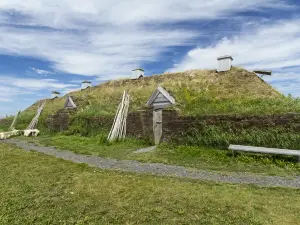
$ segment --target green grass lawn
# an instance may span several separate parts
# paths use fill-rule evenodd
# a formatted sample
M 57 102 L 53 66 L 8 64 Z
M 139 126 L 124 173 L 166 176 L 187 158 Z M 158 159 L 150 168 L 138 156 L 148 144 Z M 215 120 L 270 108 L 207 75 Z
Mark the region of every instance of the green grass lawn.
M 110 158 L 120 159 L 124 159 L 134 151 L 138 149 L 143 148 L 149 146 L 149 143 L 134 138 L 130 139 L 129 138 L 124 141 L 120 142 L 106 143 L 106 136 L 100 135 L 92 137 L 71 136 L 59 135 L 53 136 L 47 136 L 31 137 L 27 138 L 23 137 L 18 137 L 18 139 L 22 139 L 33 143 L 42 145 L 47 146 L 54 146 L 62 150 L 69 150 L 79 154 L 93 155 Z
M 168 164 L 172 164 L 201 169 L 225 172 L 245 172 L 272 175 L 289 176 L 300 175 L 300 166 L 293 157 L 289 157 L 270 155 L 266 155 L 243 153 L 233 157 L 230 151 L 205 147 L 175 146 L 164 144 L 160 145 L 154 152 L 134 154 L 133 152 L 138 149 L 149 146 L 149 143 L 134 139 L 127 139 L 123 142 L 118 142 L 110 144 L 105 143 L 105 137 L 101 136 L 90 137 L 70 136 L 57 135 L 55 136 L 41 136 L 37 138 L 25 139 L 33 142 L 48 146 L 54 146 L 63 150 L 69 150 L 77 153 L 97 155 L 103 157 L 122 159 L 129 159 L 138 160 L 144 162 L 158 162 Z
M 135 156 L 135 159 L 142 161 L 160 162 L 162 163 L 179 165 L 201 169 L 227 172 L 244 172 L 268 175 L 291 176 L 300 175 L 300 164 L 298 163 L 296 158 L 290 157 L 261 154 L 237 153 L 236 152 L 233 158 L 231 151 L 204 147 L 182 146 L 174 146 L 166 144 L 162 144 L 155 151 L 143 154 L 139 154 Z
M 76 164 L 34 152 L 26 152 L 0 142 L 0 175 L 1 179 L 0 188 L 0 224 L 280 224 L 300 224 L 300 190 L 296 189 L 272 188 L 260 188 L 248 185 L 231 185 L 172 178 L 158 177 L 147 175 L 137 175 L 126 173 L 106 171 L 88 167 L 82 164 Z

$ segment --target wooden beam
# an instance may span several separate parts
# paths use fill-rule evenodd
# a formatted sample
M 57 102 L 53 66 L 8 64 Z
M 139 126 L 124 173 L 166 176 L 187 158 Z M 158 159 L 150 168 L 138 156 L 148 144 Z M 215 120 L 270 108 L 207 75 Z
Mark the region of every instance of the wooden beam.
M 255 70 L 252 72 L 254 72 L 258 74 L 268 75 L 272 75 L 272 71 L 268 70 Z
M 249 152 L 264 153 L 274 154 L 285 155 L 289 155 L 300 156 L 300 150 L 281 149 L 274 148 L 256 147 L 252 146 L 234 145 L 230 145 L 228 149 L 230 150 L 239 151 Z

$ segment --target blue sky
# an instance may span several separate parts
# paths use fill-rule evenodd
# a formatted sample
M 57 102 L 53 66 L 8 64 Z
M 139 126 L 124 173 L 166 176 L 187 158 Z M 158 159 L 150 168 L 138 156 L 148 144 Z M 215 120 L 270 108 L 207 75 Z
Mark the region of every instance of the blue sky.
M 0 117 L 13 114 L 28 107 L 37 100 L 49 97 L 52 90 L 60 91 L 63 95 L 79 88 L 82 80 L 90 80 L 95 85 L 107 80 L 129 77 L 132 69 L 138 67 L 144 68 L 146 75 L 175 71 L 206 68 L 214 70 L 217 66 L 217 56 L 231 54 L 234 59 L 233 64 L 252 70 L 257 68 L 273 70 L 273 76 L 264 79 L 283 93 L 300 97 L 300 2 L 295 0 L 208 0 L 163 0 L 129 0 L 125 1 L 115 0 L 91 0 L 87 1 L 71 0 L 0 0 Z

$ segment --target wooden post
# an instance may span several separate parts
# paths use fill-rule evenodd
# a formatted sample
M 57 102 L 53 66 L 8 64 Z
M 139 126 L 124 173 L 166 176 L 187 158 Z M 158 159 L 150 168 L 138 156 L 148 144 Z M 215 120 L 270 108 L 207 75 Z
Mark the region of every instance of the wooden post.
M 153 110 L 153 127 L 154 139 L 155 145 L 158 145 L 160 143 L 162 135 L 162 109 L 157 109 L 159 110 Z

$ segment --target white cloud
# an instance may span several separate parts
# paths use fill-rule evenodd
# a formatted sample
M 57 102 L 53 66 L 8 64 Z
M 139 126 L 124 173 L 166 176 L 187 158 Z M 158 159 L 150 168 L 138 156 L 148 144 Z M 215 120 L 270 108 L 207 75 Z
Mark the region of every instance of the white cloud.
M 0 88 L 1 92 L 0 93 L 0 102 L 1 106 L 0 109 L 4 107 L 4 105 L 3 104 L 7 102 L 7 103 L 12 102 L 12 101 L 20 96 L 29 95 L 34 93 L 30 90 L 22 89 L 8 84 L 1 81 L 0 82 L 1 83 Z
M 35 91 L 40 90 L 59 89 L 57 90 L 72 87 L 77 85 L 60 83 L 57 80 L 53 79 L 38 79 L 20 78 L 16 78 L 7 76 L 3 76 L 1 77 L 0 78 L 0 83 L 4 84 L 8 87 L 18 88 L 22 88 L 28 90 Z
M 46 75 L 53 74 L 53 72 L 48 71 L 39 69 L 32 67 L 29 68 L 34 71 L 38 74 L 42 75 Z
M 264 76 L 263 78 L 266 82 L 271 83 L 274 87 L 287 95 L 287 94 L 291 94 L 296 97 L 300 97 L 300 87 L 299 89 L 300 83 L 300 73 L 298 72 L 290 72 L 278 71 L 280 72 L 276 72 L 270 76 Z
M 38 30 L 26 30 L 26 31 L 15 28 L 5 28 L 1 27 L 0 32 L 3 34 L 0 43 L 6 51 L 12 54 L 33 56 L 55 62 L 55 70 L 76 74 L 87 75 L 109 76 L 113 79 L 121 77 L 131 73 L 131 70 L 144 61 L 151 61 L 169 46 L 189 44 L 186 40 L 194 38 L 198 34 L 191 32 L 187 33 L 182 30 L 166 31 L 168 30 L 157 30 L 153 31 L 142 28 L 138 29 L 136 28 L 128 29 L 118 28 L 116 31 L 108 30 L 104 33 L 94 31 L 87 34 L 78 35 L 67 32 L 53 32 Z M 118 31 L 122 33 L 122 38 L 118 35 Z
M 187 1 L 177 0 L 150 0 L 141 1 L 135 0 L 124 1 L 110 0 L 93 0 L 89 1 L 69 0 L 62 1 L 56 0 L 1 0 L 0 5 L 1 9 L 7 12 L 14 10 L 15 14 L 23 15 L 21 20 L 6 18 L 4 13 L 0 18 L 3 23 L 13 23 L 32 26 L 36 25 L 49 27 L 57 30 L 26 29 L 18 27 L 1 27 L 0 54 L 13 54 L 41 58 L 52 62 L 55 70 L 69 73 L 85 75 L 96 75 L 104 79 L 113 79 L 128 76 L 132 69 L 148 61 L 155 61 L 161 53 L 167 51 L 170 46 L 179 46 L 191 44 L 202 33 L 189 30 L 175 29 L 170 26 L 160 26 L 165 23 L 205 19 L 212 19 L 229 16 L 237 12 L 242 12 L 246 10 L 259 10 L 266 8 L 287 7 L 282 0 L 254 0 L 250 1 L 236 0 L 229 0 L 225 2 L 221 0 L 202 1 L 196 0 Z
M 114 24 L 137 24 L 153 22 L 165 22 L 184 21 L 198 19 L 213 19 L 222 16 L 227 16 L 235 12 L 239 12 L 247 10 L 256 10 L 264 8 L 280 8 L 287 7 L 286 1 L 280 0 L 254 0 L 250 1 L 234 0 L 228 0 L 225 2 L 222 0 L 192 0 L 188 1 L 176 0 L 143 0 L 145 1 L 133 0 L 124 1 L 116 0 L 92 0 L 88 1 L 72 0 L 64 0 L 66 1 L 54 0 L 50 1 L 46 0 L 1 0 L 0 7 L 3 10 L 8 10 L 15 9 L 16 11 L 29 16 L 22 19 L 23 23 L 40 25 L 61 28 L 71 28 L 86 27 L 87 24 L 93 25 Z
M 49 98 L 52 90 L 56 90 L 61 92 L 65 94 L 69 91 L 74 90 L 78 85 L 62 83 L 54 79 L 38 79 L 20 78 L 4 75 L 0 75 L 0 106 L 0 117 L 7 113 L 12 115 L 16 111 L 21 109 L 22 110 L 28 107 L 29 105 L 42 98 Z
M 225 37 L 217 43 L 213 45 L 204 47 L 200 47 L 190 50 L 182 61 L 178 64 L 174 66 L 173 71 L 195 68 L 217 68 L 217 57 L 223 55 L 232 55 L 234 59 L 233 64 L 244 66 L 250 69 L 257 68 L 261 68 L 274 69 L 289 66 L 295 66 L 300 65 L 300 25 L 299 27 L 300 20 L 296 19 L 295 20 L 275 22 L 276 24 L 259 26 L 253 30 L 249 31 L 245 34 L 243 34 L 243 30 L 240 35 L 229 39 Z

